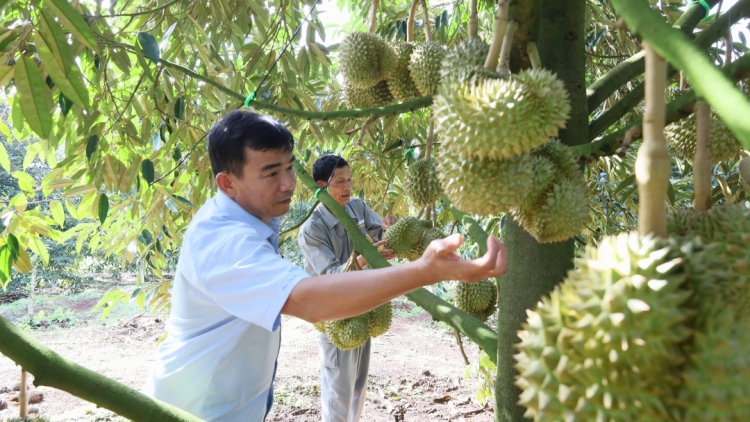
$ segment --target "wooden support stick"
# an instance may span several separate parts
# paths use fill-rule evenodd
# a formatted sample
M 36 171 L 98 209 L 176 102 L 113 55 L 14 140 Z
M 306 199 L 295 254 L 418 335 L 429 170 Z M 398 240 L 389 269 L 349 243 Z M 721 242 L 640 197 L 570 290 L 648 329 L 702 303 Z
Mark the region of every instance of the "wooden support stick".
M 711 199 L 712 159 L 710 148 L 710 134 L 711 116 L 710 105 L 700 98 L 695 105 L 696 125 L 697 129 L 696 140 L 696 149 L 693 164 L 693 180 L 695 200 L 695 209 L 698 211 L 705 211 L 710 209 L 712 201 Z
M 488 55 L 485 62 L 485 69 L 493 71 L 496 69 L 505 34 L 507 28 L 508 20 L 507 21 L 510 0 L 499 0 L 498 8 L 495 16 L 493 36 Z

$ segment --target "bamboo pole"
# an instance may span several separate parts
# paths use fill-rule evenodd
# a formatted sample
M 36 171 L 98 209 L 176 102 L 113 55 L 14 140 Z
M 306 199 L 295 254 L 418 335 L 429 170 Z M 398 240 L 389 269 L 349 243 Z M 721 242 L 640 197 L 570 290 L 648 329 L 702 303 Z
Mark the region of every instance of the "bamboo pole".
M 468 28 L 469 38 L 474 39 L 478 38 L 478 21 L 477 0 L 471 0 L 470 5 L 470 15 L 468 24 Z
M 420 3 L 420 0 L 412 0 L 409 16 L 407 23 L 407 42 L 413 42 L 414 38 L 415 22 L 416 16 L 416 12 L 417 8 Z
M 506 78 L 510 77 L 510 71 L 509 66 L 510 56 L 513 45 L 513 40 L 515 33 L 518 28 L 518 23 L 512 20 L 507 26 L 504 38 L 499 61 L 497 71 L 501 76 L 502 78 Z
M 499 0 L 498 8 L 495 17 L 492 43 L 491 43 L 488 55 L 484 64 L 485 69 L 493 71 L 496 69 L 498 60 L 502 46 L 508 22 L 508 13 L 510 0 Z
M 695 108 L 697 135 L 696 133 L 696 149 L 693 164 L 693 181 L 695 200 L 695 209 L 698 211 L 705 211 L 711 208 L 712 201 L 711 196 L 712 162 L 712 158 L 710 150 L 710 136 L 711 114 L 710 107 L 704 100 L 700 99 L 696 103 Z
M 667 188 L 669 181 L 670 158 L 667 150 L 664 132 L 666 110 L 665 99 L 667 62 L 657 54 L 648 42 L 644 42 L 646 74 L 646 104 L 643 122 L 643 143 L 638 152 L 636 161 L 635 172 L 639 195 L 639 207 L 638 230 L 641 235 L 653 234 L 657 236 L 667 236 L 666 212 Z
M 423 11 L 423 18 L 424 22 L 425 32 L 426 41 L 432 41 L 432 28 L 427 1 L 425 0 L 421 0 L 422 7 Z
M 537 46 L 535 42 L 529 42 L 527 45 L 527 53 L 529 57 L 533 69 L 537 70 L 542 69 L 542 65 L 541 60 Z
M 22 367 L 21 372 L 20 387 L 18 399 L 19 401 L 19 414 L 20 418 L 26 418 L 28 415 L 28 405 L 29 403 L 27 385 L 27 373 Z
M 370 12 L 369 23 L 369 33 L 375 33 L 377 29 L 377 12 L 380 4 L 380 0 L 372 0 Z

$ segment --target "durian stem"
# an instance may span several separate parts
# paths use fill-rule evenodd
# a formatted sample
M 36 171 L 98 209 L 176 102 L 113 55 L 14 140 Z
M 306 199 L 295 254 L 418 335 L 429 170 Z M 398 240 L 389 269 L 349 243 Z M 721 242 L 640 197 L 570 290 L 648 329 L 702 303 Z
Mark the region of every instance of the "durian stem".
M 421 219 L 424 214 L 427 207 L 428 206 L 423 206 L 419 211 L 416 218 L 419 219 Z
M 478 15 L 477 0 L 471 0 L 470 5 L 470 13 L 468 25 L 468 31 L 470 39 L 474 39 L 478 38 Z
M 731 30 L 724 36 L 725 42 L 725 55 L 724 66 L 728 65 L 732 60 L 733 46 Z
M 513 38 L 518 27 L 518 23 L 512 20 L 507 27 L 501 51 L 500 59 L 498 64 L 497 71 L 502 78 L 510 78 L 510 73 L 509 65 L 510 59 L 510 55 L 513 45 Z
M 456 340 L 458 346 L 464 361 L 465 365 L 469 365 L 470 363 L 464 349 L 462 340 L 458 331 L 458 330 L 454 329 L 454 333 Z
M 369 33 L 375 33 L 377 29 L 377 12 L 380 4 L 380 0 L 372 0 L 370 12 L 369 23 Z
M 420 3 L 420 0 L 412 0 L 412 4 L 411 4 L 409 17 L 407 23 L 407 42 L 414 42 L 414 36 L 416 16 L 416 12 L 417 8 Z
M 434 121 L 432 120 L 432 116 L 430 116 L 430 120 L 428 130 L 426 141 L 425 154 L 425 159 L 430 159 L 433 147 L 434 131 Z
M 646 101 L 643 123 L 643 133 L 644 141 L 638 152 L 636 161 L 635 174 L 638 183 L 639 201 L 639 210 L 638 225 L 639 233 L 643 236 L 650 234 L 663 237 L 667 235 L 666 214 L 667 189 L 669 181 L 670 158 L 667 149 L 664 134 L 665 119 L 666 61 L 658 55 L 648 42 L 644 42 L 646 74 Z
M 427 0 L 421 0 L 421 4 L 422 4 L 424 24 L 426 41 L 432 41 L 432 29 L 428 6 L 427 4 Z
M 357 145 L 362 147 L 363 142 L 368 126 L 374 122 L 379 117 L 376 115 L 371 115 L 364 123 L 360 129 L 360 131 L 358 137 Z
M 22 367 L 21 372 L 20 388 L 18 397 L 19 403 L 19 418 L 26 418 L 28 415 L 28 405 L 27 378 L 27 373 Z
M 542 65 L 541 60 L 537 46 L 535 42 L 528 42 L 527 45 L 527 53 L 529 57 L 533 69 L 537 70 L 542 69 Z
M 499 0 L 498 8 L 495 16 L 493 36 L 492 42 L 484 65 L 485 69 L 493 71 L 496 69 L 498 60 L 503 43 L 504 38 L 508 23 L 507 17 L 508 17 L 509 4 L 510 0 Z
M 696 101 L 695 109 L 697 134 L 696 135 L 696 148 L 693 165 L 693 181 L 695 200 L 695 209 L 698 211 L 705 211 L 711 208 L 712 199 L 711 201 L 712 158 L 710 148 L 710 136 L 711 114 L 710 107 L 704 100 L 700 99 Z

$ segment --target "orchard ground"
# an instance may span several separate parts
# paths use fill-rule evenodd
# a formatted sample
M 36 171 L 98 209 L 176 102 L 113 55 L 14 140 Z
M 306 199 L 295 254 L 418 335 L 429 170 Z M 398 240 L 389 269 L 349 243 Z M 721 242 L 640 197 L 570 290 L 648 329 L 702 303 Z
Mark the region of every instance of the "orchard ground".
M 362 422 L 396 421 L 396 412 L 403 411 L 403 422 L 442 421 L 488 422 L 493 420 L 492 400 L 483 405 L 478 402 L 476 392 L 482 383 L 473 370 L 468 373 L 452 330 L 445 324 L 433 321 L 431 316 L 401 296 L 393 301 L 394 313 L 391 329 L 384 335 L 373 340 L 370 374 L 367 397 Z M 0 294 L 0 315 L 29 330 L 38 340 L 66 358 L 136 389 L 141 389 L 153 362 L 153 353 L 157 340 L 163 333 L 165 317 L 146 314 L 135 304 L 118 304 L 104 320 L 100 310 L 91 310 L 106 291 L 115 288 L 133 291 L 132 281 L 125 277 L 121 282 L 98 278 L 81 293 L 65 294 L 51 290 L 37 290 L 34 300 L 34 318 L 28 316 L 28 298 L 18 294 Z M 311 324 L 292 317 L 282 316 L 282 346 L 278 360 L 279 366 L 275 383 L 275 404 L 267 420 L 275 422 L 297 421 L 304 422 L 320 421 L 319 360 L 316 331 Z M 31 409 L 51 421 L 125 421 L 125 419 L 62 391 L 46 387 L 39 387 L 45 398 L 39 403 L 31 405 Z M 4 387 L 11 389 L 20 381 L 20 369 L 11 361 L 0 354 L 0 390 Z M 13 400 L 18 392 L 0 393 L 0 399 L 9 402 L 8 408 L 0 411 L 0 421 L 18 416 L 18 406 Z M 464 348 L 470 362 L 476 362 L 479 355 L 477 346 L 464 338 Z

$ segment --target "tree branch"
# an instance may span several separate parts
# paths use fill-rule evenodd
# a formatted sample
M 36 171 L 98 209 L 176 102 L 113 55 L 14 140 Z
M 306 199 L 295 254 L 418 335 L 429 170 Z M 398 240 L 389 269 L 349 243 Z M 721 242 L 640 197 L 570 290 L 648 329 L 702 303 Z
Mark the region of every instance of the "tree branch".
M 0 316 L 0 352 L 18 364 L 35 377 L 34 384 L 38 386 L 47 386 L 62 390 L 135 421 L 155 421 L 196 422 L 202 420 L 169 404 L 151 398 L 127 386 L 77 364 L 61 356 L 40 343 L 30 335 L 24 332 L 4 318 Z
M 619 64 L 593 83 L 587 89 L 587 100 L 589 113 L 593 112 L 596 108 L 618 89 L 634 77 L 644 72 L 644 52 L 640 52 Z M 705 10 L 698 2 L 694 2 L 678 20 L 673 27 L 679 28 L 686 33 L 691 33 L 698 24 L 705 14 Z M 718 4 L 719 0 L 707 0 L 706 2 L 712 7 Z
M 723 72 L 711 62 L 710 58 L 702 51 L 682 32 L 671 27 L 664 22 L 661 15 L 644 2 L 628 0 L 613 0 L 612 2 L 631 28 L 645 39 L 656 52 L 686 74 L 689 83 L 700 97 L 705 99 L 737 137 L 740 142 L 745 148 L 750 149 L 750 115 L 750 103 L 745 96 Z
M 419 288 L 405 295 L 409 299 L 432 315 L 436 319 L 446 323 L 468 337 L 487 353 L 495 363 L 497 354 L 497 336 L 494 331 L 474 317 L 462 311 L 423 288 Z M 391 264 L 382 257 L 377 250 L 366 238 L 343 208 L 326 191 L 321 191 L 318 195 L 318 199 L 332 212 L 341 223 L 354 244 L 354 249 L 366 258 L 371 267 L 376 269 L 389 267 Z M 318 186 L 300 162 L 295 161 L 294 167 L 301 184 L 312 192 L 317 190 Z

